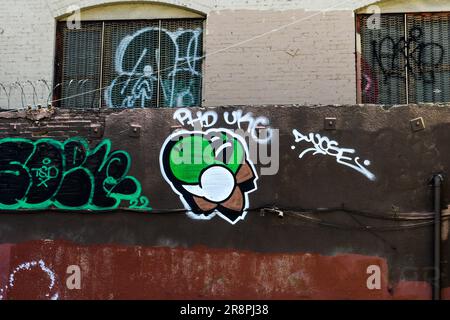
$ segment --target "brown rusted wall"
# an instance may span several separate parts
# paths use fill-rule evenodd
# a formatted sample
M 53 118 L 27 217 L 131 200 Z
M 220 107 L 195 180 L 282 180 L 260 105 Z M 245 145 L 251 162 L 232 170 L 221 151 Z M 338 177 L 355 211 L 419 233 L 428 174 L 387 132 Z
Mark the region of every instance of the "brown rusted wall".
M 5 298 L 48 298 L 57 293 L 59 298 L 71 299 L 90 298 L 115 299 L 126 298 L 211 299 L 353 299 L 431 299 L 431 282 L 433 275 L 432 189 L 428 180 L 436 173 L 447 173 L 450 163 L 449 135 L 450 109 L 442 106 L 402 106 L 385 110 L 376 106 L 264 106 L 236 107 L 190 110 L 215 112 L 219 119 L 214 128 L 236 129 L 222 120 L 224 112 L 240 111 L 269 119 L 271 128 L 279 130 L 279 169 L 277 175 L 260 175 L 261 164 L 255 161 L 255 168 L 259 175 L 257 189 L 248 194 L 249 213 L 242 220 L 232 224 L 218 216 L 208 220 L 195 220 L 185 214 L 182 201 L 162 176 L 159 158 L 164 141 L 181 125 L 173 118 L 175 110 L 167 109 L 92 111 L 47 110 L 24 112 L 3 112 L 0 116 L 1 138 L 22 137 L 33 139 L 54 138 L 61 141 L 74 136 L 85 137 L 93 148 L 105 138 L 111 139 L 113 150 L 124 150 L 130 154 L 131 162 L 130 174 L 138 179 L 154 211 L 136 212 L 123 208 L 101 212 L 85 210 L 64 212 L 53 209 L 38 211 L 3 210 L 0 216 L 0 283 Z M 317 133 L 339 143 L 339 148 L 352 148 L 362 161 L 370 160 L 366 167 L 377 178 L 372 182 L 366 175 L 336 161 L 336 156 L 309 153 L 300 160 L 299 153 L 308 148 L 308 143 L 295 143 L 293 128 L 305 134 Z M 49 276 L 39 268 L 20 269 L 12 287 L 9 283 L 10 275 L 24 263 L 41 260 L 55 275 L 55 284 L 48 293 Z M 68 276 L 66 270 L 69 265 L 79 265 L 82 272 L 82 290 L 68 290 L 65 282 Z M 369 265 L 379 265 L 382 271 L 382 289 L 370 291 L 366 285 Z M 450 287 L 447 264 L 447 224 L 443 226 L 443 288 Z M 423 117 L 425 130 L 413 131 L 410 120 Z M 336 117 L 336 130 L 324 130 L 326 117 Z M 442 204 L 446 206 L 450 200 L 448 182 L 445 178 Z M 330 212 L 302 213 L 305 209 L 336 208 Z M 261 208 L 278 208 L 285 213 L 281 219 L 276 212 Z M 139 127 L 140 133 L 133 133 L 131 125 Z M 31 289 L 29 283 L 38 283 Z M 423 220 L 410 220 L 419 216 Z
M 17 245 L 0 245 L 0 255 L 2 259 L 1 267 L 20 266 L 25 261 L 38 261 L 43 260 L 55 275 L 55 286 L 51 285 L 50 277 L 39 268 L 17 272 L 13 287 L 9 289 L 5 295 L 5 299 L 47 299 L 56 295 L 61 299 L 211 299 L 237 299 L 241 300 L 264 299 L 404 299 L 429 299 L 432 295 L 429 287 L 425 282 L 401 281 L 394 289 L 389 291 L 386 262 L 383 258 L 348 254 L 329 257 L 313 254 L 287 254 L 280 253 L 264 254 L 246 251 L 209 249 L 205 247 L 195 247 L 190 249 L 103 245 L 80 246 L 61 241 L 36 241 Z M 80 265 L 83 271 L 83 290 L 68 290 L 65 282 L 67 277 L 66 268 L 71 265 Z M 382 269 L 382 290 L 367 291 L 366 282 L 366 265 L 379 265 Z

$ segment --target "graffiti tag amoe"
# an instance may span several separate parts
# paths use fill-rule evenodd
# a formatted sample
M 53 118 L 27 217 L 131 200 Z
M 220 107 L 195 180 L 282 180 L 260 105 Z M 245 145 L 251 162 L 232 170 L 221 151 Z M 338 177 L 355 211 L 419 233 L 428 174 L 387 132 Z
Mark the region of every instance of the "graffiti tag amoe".
M 165 179 L 179 196 L 191 218 L 208 220 L 218 215 L 227 221 L 233 224 L 245 218 L 249 205 L 248 194 L 255 190 L 258 177 L 254 165 L 250 160 L 247 146 L 243 138 L 225 129 L 212 129 L 205 132 L 195 131 L 184 131 L 176 132 L 167 139 L 163 146 L 160 157 L 161 170 Z
M 435 79 L 435 75 L 437 68 L 441 66 L 444 60 L 445 52 L 443 45 L 433 42 L 425 42 L 425 38 L 424 31 L 419 27 L 413 27 L 409 32 L 408 38 L 402 37 L 397 41 L 392 37 L 388 36 L 384 37 L 379 43 L 372 41 L 372 53 L 375 59 L 386 79 L 390 77 L 398 77 L 403 78 L 405 74 L 401 64 L 405 63 L 410 75 L 415 76 L 421 79 L 426 83 L 434 83 Z
M 117 151 L 111 152 L 111 141 L 107 139 L 103 140 L 96 148 L 91 150 L 86 140 L 82 138 L 74 138 L 61 142 L 51 139 L 43 139 L 35 141 L 18 138 L 6 138 L 0 140 L 0 210 L 14 210 L 25 209 L 40 210 L 54 208 L 65 210 L 108 210 L 120 208 L 122 202 L 126 202 L 125 207 L 147 211 L 151 210 L 148 199 L 141 195 L 142 189 L 140 182 L 135 178 L 128 175 L 132 159 L 126 151 Z

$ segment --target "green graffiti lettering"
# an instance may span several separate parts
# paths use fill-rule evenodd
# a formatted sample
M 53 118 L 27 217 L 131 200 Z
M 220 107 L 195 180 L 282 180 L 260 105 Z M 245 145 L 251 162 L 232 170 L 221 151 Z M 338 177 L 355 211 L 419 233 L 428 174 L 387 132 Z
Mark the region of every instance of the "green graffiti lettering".
M 43 210 L 53 208 L 64 210 L 72 210 L 101 211 L 125 208 L 146 211 L 151 211 L 148 198 L 142 195 L 142 186 L 136 178 L 128 175 L 131 164 L 131 157 L 126 151 L 117 151 L 111 152 L 111 140 L 105 139 L 92 150 L 85 138 L 75 137 L 62 142 L 52 139 L 41 139 L 36 141 L 19 138 L 8 138 L 0 139 L 0 210 Z

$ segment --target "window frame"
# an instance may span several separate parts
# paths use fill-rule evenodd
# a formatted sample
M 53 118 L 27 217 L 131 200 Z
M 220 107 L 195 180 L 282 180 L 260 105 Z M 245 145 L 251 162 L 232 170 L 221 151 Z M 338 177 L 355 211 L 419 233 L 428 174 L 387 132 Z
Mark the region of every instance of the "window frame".
M 363 87 L 362 73 L 363 69 L 362 62 L 363 56 L 361 30 L 361 16 L 371 17 L 374 13 L 360 12 L 356 11 L 354 16 L 355 34 L 355 54 L 356 86 L 356 104 L 374 104 L 367 102 L 363 102 Z M 422 16 L 426 17 L 429 16 L 433 17 L 438 16 L 445 16 L 450 20 L 450 10 L 448 11 L 390 11 L 385 13 L 381 13 L 380 16 L 399 15 L 403 16 L 404 26 L 404 30 L 403 35 L 404 39 L 408 39 L 410 29 L 408 23 L 408 19 L 412 16 Z M 407 60 L 404 68 L 406 76 L 404 80 L 405 84 L 405 92 L 406 104 L 415 103 L 413 104 L 422 103 L 449 103 L 450 101 L 440 102 L 411 102 L 410 94 L 411 90 L 409 63 Z M 450 40 L 449 43 L 448 51 L 450 51 Z M 375 103 L 380 105 L 383 103 Z M 406 57 L 407 53 L 405 53 Z
M 201 72 L 199 96 L 199 104 L 191 107 L 203 107 L 205 93 L 204 78 L 206 63 L 205 65 L 206 50 L 205 52 L 206 26 L 207 17 L 193 17 L 191 18 L 188 17 L 184 18 L 143 19 L 132 19 L 92 20 L 81 20 L 81 27 L 84 23 L 101 24 L 102 29 L 100 51 L 100 68 L 98 88 L 94 89 L 100 92 L 98 100 L 93 107 L 79 106 L 67 109 L 98 110 L 118 109 L 122 110 L 131 108 L 111 108 L 105 105 L 104 100 L 104 92 L 110 86 L 103 87 L 104 68 L 105 26 L 106 23 L 125 23 L 144 22 L 150 23 L 158 22 L 161 29 L 161 23 L 165 21 L 197 21 L 201 22 L 202 32 L 200 36 L 202 41 L 201 54 Z M 51 105 L 57 108 L 61 108 L 61 102 L 65 99 L 62 95 L 63 86 L 61 84 L 63 79 L 64 65 L 64 28 L 67 22 L 63 20 L 56 21 L 55 32 L 55 42 L 53 82 L 52 98 Z M 159 100 L 155 109 L 164 108 L 174 108 L 160 106 Z M 116 55 L 116 51 L 111 53 L 112 58 Z M 137 106 L 130 109 L 140 109 Z M 160 70 L 157 71 L 159 76 Z

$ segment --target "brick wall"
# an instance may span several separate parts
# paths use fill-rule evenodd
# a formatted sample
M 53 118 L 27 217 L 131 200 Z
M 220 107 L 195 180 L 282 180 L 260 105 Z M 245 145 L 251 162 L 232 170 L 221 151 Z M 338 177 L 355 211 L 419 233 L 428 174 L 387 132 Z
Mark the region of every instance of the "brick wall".
M 433 189 L 428 182 L 437 171 L 448 177 L 450 154 L 448 139 L 450 108 L 437 106 L 402 106 L 387 110 L 371 105 L 307 107 L 306 106 L 255 106 L 190 109 L 194 115 L 201 111 L 216 113 L 221 120 L 227 111 L 268 117 L 271 129 L 279 129 L 279 140 L 272 140 L 269 150 L 279 170 L 275 175 L 263 175 L 262 154 L 253 161 L 258 174 L 257 189 L 247 195 L 248 213 L 234 225 L 217 214 L 207 221 L 186 212 L 186 206 L 165 178 L 163 162 L 166 139 L 181 128 L 191 131 L 193 127 L 175 120 L 173 115 L 181 109 L 159 109 L 109 110 L 94 112 L 62 109 L 0 112 L 1 138 L 14 137 L 3 141 L 0 156 L 1 181 L 0 204 L 4 206 L 12 192 L 18 195 L 15 199 L 23 199 L 20 209 L 10 212 L 2 209 L 0 218 L 0 287 L 4 287 L 11 272 L 22 263 L 42 260 L 59 278 L 60 297 L 64 299 L 83 298 L 198 298 L 327 299 L 372 298 L 377 299 L 430 297 L 433 256 Z M 85 138 L 92 150 L 107 140 L 111 141 L 111 152 L 104 152 L 110 164 L 119 158 L 108 156 L 120 150 L 129 154 L 130 169 L 126 176 L 135 177 L 142 187 L 142 195 L 148 198 L 152 210 L 136 211 L 125 199 L 117 210 L 95 211 L 84 205 L 68 211 L 57 209 L 51 193 L 41 208 L 29 212 L 25 204 L 37 198 L 39 189 L 18 190 L 16 186 L 38 185 L 41 181 L 36 172 L 47 156 L 68 175 L 79 151 L 70 147 L 58 150 L 55 140 L 63 142 L 70 137 Z M 310 153 L 299 159 L 299 154 L 311 146 L 306 140 L 295 144 L 294 128 L 303 134 L 314 133 L 336 142 L 340 148 L 353 148 L 355 154 L 345 153 L 350 161 L 331 155 Z M 8 299 L 45 297 L 46 292 L 38 275 L 32 281 L 23 282 L 7 292 Z M 61 193 L 78 201 L 92 185 L 78 176 L 79 181 L 54 178 L 53 187 L 68 183 Z M 65 291 L 66 268 L 70 265 L 82 265 L 83 290 L 70 292 Z M 366 288 L 367 267 L 374 264 L 381 266 L 383 289 L 371 291 Z M 26 144 L 18 148 L 17 138 L 31 138 L 40 143 L 31 161 L 20 157 L 28 151 Z M 448 223 L 443 223 L 442 261 L 448 261 Z M 449 179 L 445 178 L 441 201 L 444 208 L 450 203 Z M 373 181 L 355 167 L 359 157 L 366 168 L 377 177 Z M 97 186 L 109 185 L 111 181 L 92 169 Z M 411 119 L 422 118 L 426 128 L 417 132 L 411 126 Z M 449 288 L 449 265 L 444 262 L 442 288 Z M 325 117 L 336 117 L 336 130 L 324 129 Z M 213 128 L 221 130 L 236 130 L 237 126 L 219 122 Z M 84 169 L 95 167 L 90 160 L 82 165 Z M 63 153 L 68 161 L 63 165 L 58 160 Z M 139 128 L 139 134 L 133 134 L 132 127 Z M 20 170 L 18 176 L 12 176 L 12 170 Z M 100 126 L 97 135 L 91 128 Z M 29 283 L 42 284 L 30 288 Z M 273 207 L 283 211 L 283 217 Z M 225 274 L 226 282 L 220 283 Z
M 354 25 L 353 10 L 372 1 L 355 0 L 339 5 L 342 1 L 329 0 L 315 1 L 293 1 L 283 0 L 261 1 L 227 1 L 205 0 L 191 1 L 167 0 L 166 2 L 201 12 L 207 15 L 205 38 L 206 65 L 205 69 L 204 106 L 230 104 L 311 103 L 317 104 L 338 103 L 344 104 L 356 102 L 354 55 Z M 98 0 L 75 1 L 71 0 L 4 0 L 0 12 L 0 82 L 4 85 L 20 81 L 24 89 L 25 98 L 22 104 L 21 91 L 17 85 L 11 95 L 11 108 L 21 108 L 23 104 L 33 104 L 33 88 L 25 82 L 29 80 L 35 84 L 39 103 L 46 104 L 48 94 L 44 82 L 35 83 L 43 78 L 51 84 L 53 71 L 55 32 L 55 19 L 65 14 L 68 6 L 75 4 L 81 7 L 88 7 L 118 1 Z M 8 105 L 5 92 L 0 86 L 0 107 L 4 108 Z M 279 28 L 276 32 L 269 32 Z
M 207 58 L 205 72 L 205 91 L 206 105 L 233 104 L 247 104 L 253 101 L 263 104 L 295 103 L 306 104 L 316 103 L 325 104 L 341 103 L 348 104 L 355 102 L 354 31 L 352 12 L 346 11 L 338 11 L 329 13 L 307 12 L 300 10 L 291 10 L 287 11 L 232 11 L 212 13 L 208 22 L 208 35 L 206 39 L 206 49 L 213 54 Z M 229 46 L 258 36 L 275 29 L 280 30 L 225 51 L 219 51 L 225 46 Z M 286 23 L 296 23 L 287 27 Z

